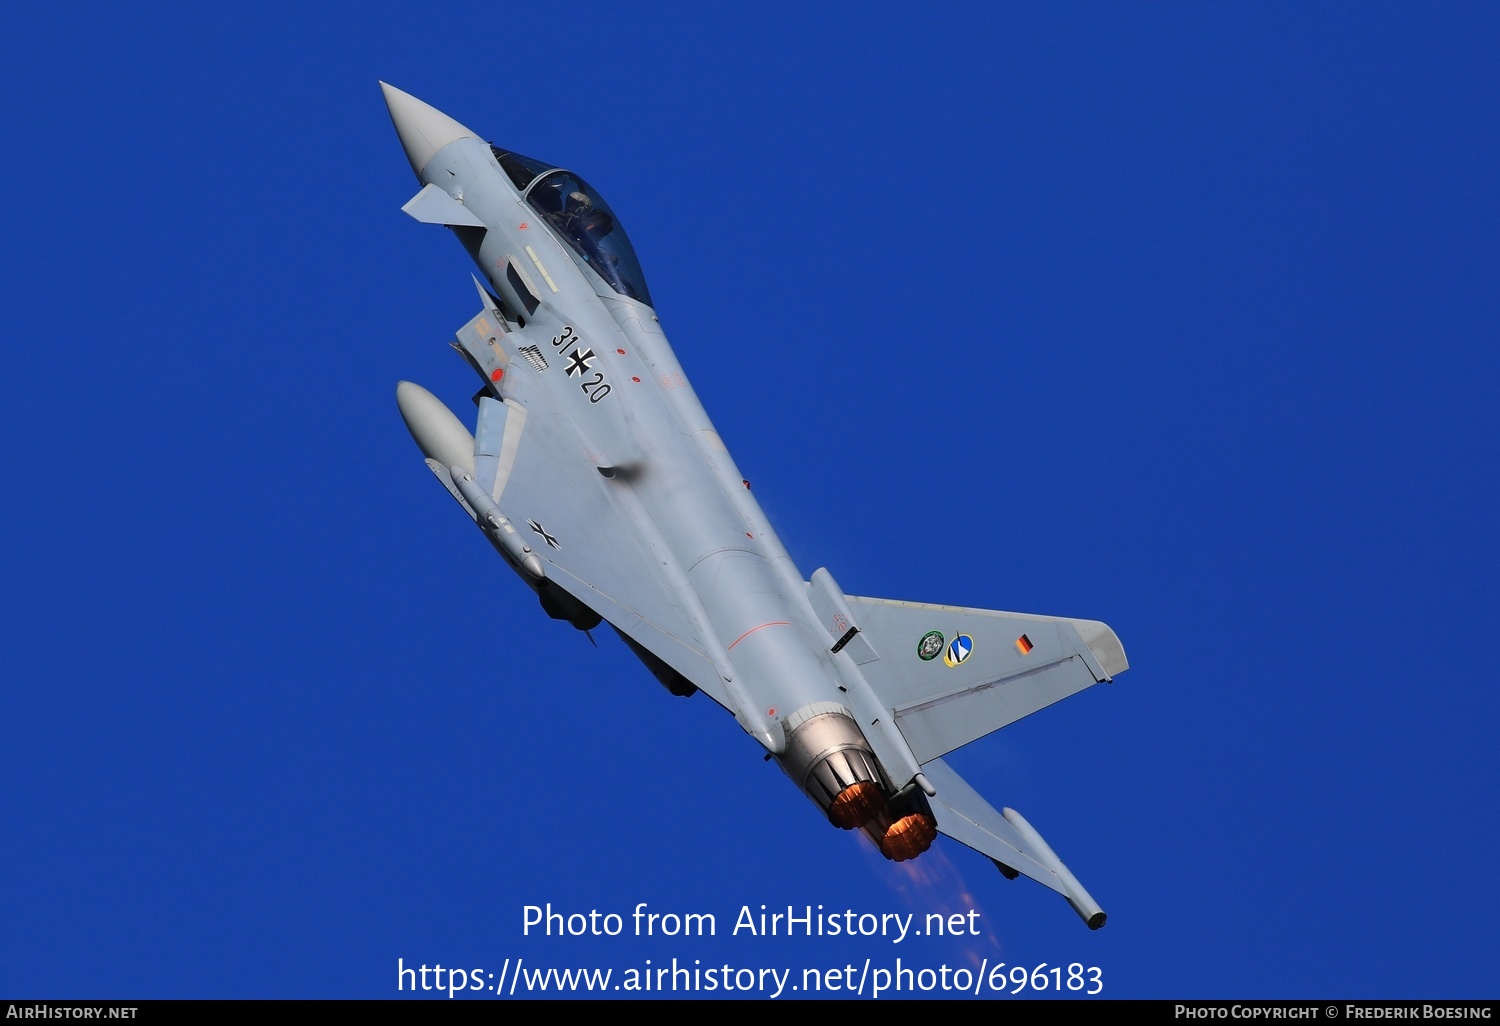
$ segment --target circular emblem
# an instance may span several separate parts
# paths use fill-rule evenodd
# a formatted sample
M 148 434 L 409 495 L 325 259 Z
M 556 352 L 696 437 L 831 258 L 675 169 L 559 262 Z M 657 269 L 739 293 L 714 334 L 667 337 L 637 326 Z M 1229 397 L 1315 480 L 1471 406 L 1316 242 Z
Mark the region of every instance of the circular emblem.
M 972 653 L 973 641 L 968 635 L 959 634 L 950 642 L 944 655 L 945 664 L 950 667 L 954 667 L 964 662 Z
M 938 631 L 930 631 L 921 638 L 917 647 L 917 654 L 922 661 L 931 661 L 942 651 L 945 639 L 943 634 Z

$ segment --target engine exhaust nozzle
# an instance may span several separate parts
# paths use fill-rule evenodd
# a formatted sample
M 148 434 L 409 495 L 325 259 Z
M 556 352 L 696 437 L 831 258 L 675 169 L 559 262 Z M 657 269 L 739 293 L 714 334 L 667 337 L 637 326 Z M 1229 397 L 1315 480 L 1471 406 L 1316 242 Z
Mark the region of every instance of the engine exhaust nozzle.
M 786 726 L 788 740 L 785 752 L 779 757 L 782 768 L 825 813 L 831 823 L 844 829 L 856 829 L 889 814 L 886 784 L 877 760 L 848 710 L 837 703 L 823 702 L 806 706 L 787 717 Z

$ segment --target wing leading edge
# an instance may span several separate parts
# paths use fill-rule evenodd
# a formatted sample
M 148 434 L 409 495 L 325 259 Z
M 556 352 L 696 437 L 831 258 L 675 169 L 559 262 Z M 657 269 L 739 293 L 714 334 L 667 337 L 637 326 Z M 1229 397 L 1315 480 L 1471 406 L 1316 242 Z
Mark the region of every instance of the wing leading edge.
M 1062 895 L 1092 930 L 1104 926 L 1107 915 L 1036 830 L 1015 810 L 1008 808 L 999 813 L 959 775 L 939 758 L 923 764 L 923 770 L 937 794 L 930 799 L 940 832 L 990 858 L 1007 877 L 1023 874 Z
M 1093 930 L 1105 925 L 1105 913 L 1037 831 L 1013 808 L 997 811 L 942 759 L 944 754 L 1126 670 L 1129 665 L 1118 637 L 1106 624 L 1096 621 L 831 594 L 832 579 L 821 569 L 809 585 L 813 601 L 831 634 L 843 631 L 840 647 L 860 642 L 852 658 L 910 747 L 934 793 L 930 801 L 940 832 L 990 858 L 1008 878 L 1023 874 L 1061 894 Z
M 1121 644 L 1110 627 L 1095 621 L 869 598 L 845 596 L 861 633 L 880 657 L 859 667 L 884 706 L 889 709 L 919 762 L 927 762 L 1102 681 L 1108 681 L 1129 667 Z

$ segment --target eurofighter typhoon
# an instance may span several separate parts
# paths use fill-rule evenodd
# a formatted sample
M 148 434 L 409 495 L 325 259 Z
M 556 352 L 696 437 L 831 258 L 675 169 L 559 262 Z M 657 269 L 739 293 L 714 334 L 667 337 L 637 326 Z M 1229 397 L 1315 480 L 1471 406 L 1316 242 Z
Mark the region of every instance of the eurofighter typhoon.
M 661 328 L 636 255 L 609 204 L 575 172 L 493 145 L 427 103 L 381 83 L 395 130 L 422 187 L 402 209 L 418 221 L 450 227 L 482 271 L 479 312 L 457 331 L 454 345 L 483 382 L 473 434 L 433 394 L 409 381 L 397 385 L 399 409 L 429 468 L 553 617 L 586 632 L 606 621 L 672 695 L 704 694 L 728 711 L 836 827 L 863 832 L 888 860 L 916 859 L 942 833 L 990 858 L 1008 879 L 1023 874 L 1061 894 L 1092 929 L 1104 925 L 1105 913 L 1033 827 L 1013 809 L 996 810 L 942 761 L 945 754 L 1128 668 L 1119 638 L 1102 622 L 848 596 L 826 568 L 803 577 L 774 532 L 692 389 Z

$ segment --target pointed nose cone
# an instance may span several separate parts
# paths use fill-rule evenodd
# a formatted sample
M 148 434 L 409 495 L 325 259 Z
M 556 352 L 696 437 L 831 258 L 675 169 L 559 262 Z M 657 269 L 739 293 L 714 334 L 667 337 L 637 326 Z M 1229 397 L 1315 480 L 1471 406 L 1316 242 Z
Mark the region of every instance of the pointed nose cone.
M 430 105 L 382 81 L 381 86 L 393 123 L 413 170 L 420 178 L 422 171 L 433 155 L 452 142 L 462 138 L 479 138 L 474 132 Z

